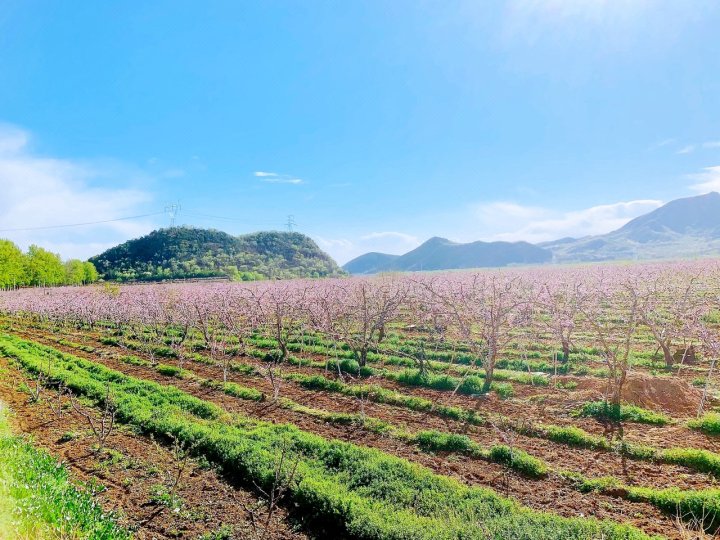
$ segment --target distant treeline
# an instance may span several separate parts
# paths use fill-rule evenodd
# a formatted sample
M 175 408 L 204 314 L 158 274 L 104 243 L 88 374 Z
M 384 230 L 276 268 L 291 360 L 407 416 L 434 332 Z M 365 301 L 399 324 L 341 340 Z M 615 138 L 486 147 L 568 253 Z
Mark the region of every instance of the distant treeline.
M 80 285 L 94 282 L 98 280 L 98 272 L 92 263 L 74 259 L 63 262 L 58 254 L 53 253 L 35 245 L 31 245 L 25 254 L 12 241 L 0 239 L 0 288 L 23 286 Z

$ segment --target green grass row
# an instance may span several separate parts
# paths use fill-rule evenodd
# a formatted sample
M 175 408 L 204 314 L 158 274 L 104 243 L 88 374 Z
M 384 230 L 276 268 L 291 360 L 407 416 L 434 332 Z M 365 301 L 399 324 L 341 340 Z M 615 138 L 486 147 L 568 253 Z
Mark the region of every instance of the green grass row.
M 47 355 L 53 360 L 49 375 L 55 380 L 62 381 L 75 392 L 102 403 L 108 386 L 121 419 L 159 437 L 171 435 L 222 467 L 225 473 L 268 490 L 276 474 L 277 454 L 285 447 L 290 463 L 297 461 L 297 471 L 286 492 L 299 514 L 330 534 L 369 539 L 475 539 L 500 538 L 558 540 L 603 538 L 610 539 L 645 539 L 646 535 L 630 526 L 584 518 L 566 518 L 526 508 L 487 489 L 466 486 L 453 479 L 435 474 L 425 468 L 376 450 L 338 441 L 329 441 L 289 425 L 277 425 L 242 417 L 230 417 L 217 407 L 181 392 L 175 388 L 133 378 L 90 362 L 2 334 L 0 348 L 30 371 L 47 370 Z
M 689 427 L 699 430 L 709 435 L 717 436 L 720 435 L 720 413 L 714 412 L 710 412 L 699 418 L 688 422 Z
M 663 426 L 669 424 L 672 420 L 666 415 L 659 413 L 630 404 L 616 405 L 603 400 L 599 401 L 593 401 L 584 403 L 575 413 L 576 416 L 594 417 L 600 420 L 613 421 L 617 422 L 621 421 L 625 421 Z
M 648 503 L 671 515 L 681 515 L 683 520 L 701 523 L 706 531 L 716 531 L 720 525 L 720 489 L 690 490 L 682 490 L 674 487 L 659 489 L 624 485 L 618 478 L 610 476 L 589 479 L 579 474 L 570 472 L 563 472 L 562 475 L 572 483 L 577 490 L 587 493 L 593 492 L 618 496 L 631 501 Z

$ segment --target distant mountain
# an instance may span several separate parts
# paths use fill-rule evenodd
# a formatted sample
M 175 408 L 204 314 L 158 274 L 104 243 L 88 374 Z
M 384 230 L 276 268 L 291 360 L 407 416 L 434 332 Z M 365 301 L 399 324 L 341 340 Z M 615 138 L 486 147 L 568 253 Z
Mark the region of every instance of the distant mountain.
M 410 271 L 460 269 L 487 267 L 500 267 L 512 264 L 528 264 L 550 262 L 552 255 L 549 251 L 525 242 L 488 242 L 456 243 L 443 238 L 435 237 L 430 239 L 417 248 L 401 256 L 378 253 L 369 253 L 356 258 L 345 264 L 342 269 L 353 274 L 369 274 L 390 271 Z
M 259 232 L 235 237 L 222 231 L 184 227 L 174 227 L 154 231 L 146 236 L 126 242 L 90 259 L 104 279 L 122 281 L 176 279 L 206 277 L 226 277 L 237 280 L 272 278 L 319 277 L 342 275 L 342 271 L 328 254 L 323 252 L 313 240 L 302 234 L 289 232 Z
M 632 220 L 619 229 L 603 235 L 590 236 L 577 239 L 564 239 L 538 244 L 539 246 L 552 251 L 554 262 L 565 262 L 600 261 L 630 259 L 654 259 L 696 257 L 720 254 L 720 194 L 713 192 L 703 195 L 674 200 L 653 211 Z
M 372 274 L 381 272 L 388 268 L 392 267 L 395 262 L 401 256 L 375 252 L 371 252 L 360 256 L 350 261 L 343 266 L 343 270 L 352 274 Z

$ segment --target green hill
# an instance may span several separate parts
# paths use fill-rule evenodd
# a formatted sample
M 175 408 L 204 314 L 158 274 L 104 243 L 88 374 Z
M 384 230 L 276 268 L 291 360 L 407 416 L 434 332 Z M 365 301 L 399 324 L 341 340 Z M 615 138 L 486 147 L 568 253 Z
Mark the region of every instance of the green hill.
M 222 231 L 185 227 L 176 227 L 157 230 L 143 237 L 126 242 L 90 259 L 104 279 L 122 281 L 136 280 L 149 281 L 206 277 L 226 277 L 236 280 L 334 276 L 344 274 L 331 257 L 322 251 L 313 240 L 303 234 L 291 232 L 259 232 L 235 237 Z

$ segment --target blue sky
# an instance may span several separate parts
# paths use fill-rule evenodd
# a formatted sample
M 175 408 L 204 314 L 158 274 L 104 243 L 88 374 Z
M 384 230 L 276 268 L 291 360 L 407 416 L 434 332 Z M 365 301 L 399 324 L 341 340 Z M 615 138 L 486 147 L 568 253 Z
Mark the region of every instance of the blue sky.
M 586 0 L 430 1 L 225 1 L 64 2 L 5 0 L 0 7 L 0 233 L 24 246 L 35 241 L 68 256 L 88 257 L 120 241 L 169 223 L 162 211 L 169 202 L 181 201 L 179 222 L 237 233 L 283 228 L 288 215 L 340 262 L 370 250 L 401 253 L 436 234 L 460 241 L 503 239 L 536 241 L 605 232 L 674 198 L 720 189 L 720 8 L 715 1 Z M 161 214 L 85 227 L 20 231 L 7 230 L 113 219 L 155 213 Z

